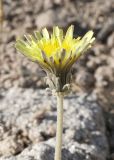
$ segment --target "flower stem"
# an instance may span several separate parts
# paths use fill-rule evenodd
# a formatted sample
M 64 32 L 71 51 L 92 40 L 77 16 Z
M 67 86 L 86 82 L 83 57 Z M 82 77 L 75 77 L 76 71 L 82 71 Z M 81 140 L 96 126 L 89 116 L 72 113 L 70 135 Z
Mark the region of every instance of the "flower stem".
M 58 92 L 57 95 L 57 124 L 56 139 L 55 154 L 55 159 L 53 160 L 61 160 L 61 156 L 62 144 L 62 139 L 63 125 L 63 97 L 64 97 L 62 92 Z

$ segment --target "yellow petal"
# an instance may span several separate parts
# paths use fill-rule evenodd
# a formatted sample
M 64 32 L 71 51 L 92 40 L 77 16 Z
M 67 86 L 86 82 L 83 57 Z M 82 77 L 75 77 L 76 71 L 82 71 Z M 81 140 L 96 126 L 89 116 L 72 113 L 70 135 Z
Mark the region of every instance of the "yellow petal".
M 84 36 L 82 39 L 88 41 L 90 41 L 94 33 L 92 32 L 94 31 L 88 31 Z
M 65 36 L 65 39 L 69 38 L 72 39 L 73 37 L 74 26 L 72 24 L 68 29 Z
M 49 38 L 49 34 L 46 28 L 45 27 L 42 31 L 43 36 L 47 41 Z
M 55 26 L 54 28 L 53 26 L 53 35 L 55 38 L 60 36 L 60 32 L 59 27 Z

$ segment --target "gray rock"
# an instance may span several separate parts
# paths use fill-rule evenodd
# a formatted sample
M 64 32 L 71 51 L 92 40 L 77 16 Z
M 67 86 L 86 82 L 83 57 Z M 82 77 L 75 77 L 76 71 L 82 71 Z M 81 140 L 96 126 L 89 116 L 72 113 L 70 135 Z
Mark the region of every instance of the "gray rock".
M 1 160 L 53 160 L 54 154 L 55 141 L 56 119 L 56 98 L 46 94 L 45 90 L 24 89 L 18 88 L 13 88 L 8 91 L 1 91 L 0 108 L 0 123 L 2 127 L 2 133 L 0 133 L 0 146 L 2 146 L 0 149 Z M 63 156 L 63 160 L 99 160 L 106 160 L 108 152 L 108 144 L 105 131 L 105 125 L 101 108 L 98 104 L 96 96 L 92 94 L 90 95 L 81 93 L 80 95 L 70 95 L 67 97 L 65 97 L 64 104 L 64 115 L 63 138 L 63 150 L 62 148 Z M 10 142 L 16 146 L 13 149 L 13 153 L 12 151 Z M 11 136 L 16 137 L 11 140 L 7 141 Z M 6 145 L 6 151 L 2 149 Z
M 56 18 L 55 13 L 53 10 L 49 10 L 44 13 L 39 14 L 36 19 L 36 22 L 35 22 L 38 27 L 41 28 L 45 26 L 50 27 L 52 27 L 55 23 Z

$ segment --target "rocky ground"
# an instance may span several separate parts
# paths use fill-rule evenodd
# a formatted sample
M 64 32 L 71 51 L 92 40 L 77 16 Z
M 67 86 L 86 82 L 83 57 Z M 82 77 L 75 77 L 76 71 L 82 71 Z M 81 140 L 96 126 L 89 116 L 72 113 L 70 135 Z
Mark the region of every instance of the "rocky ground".
M 105 139 L 108 138 L 108 142 L 100 139 L 102 146 L 104 142 L 104 148 L 100 147 L 98 143 L 94 144 L 95 139 L 90 131 L 89 137 L 90 145 L 94 145 L 96 156 L 100 151 L 102 158 L 110 160 L 114 160 L 114 97 L 114 31 L 114 0 L 73 0 L 43 0 L 45 1 L 37 0 L 18 0 L 3 0 L 4 14 L 3 29 L 0 33 L 0 143 L 0 156 L 2 156 L 2 160 L 4 155 L 15 156 L 10 159 L 18 159 L 30 151 L 32 157 L 35 150 L 42 153 L 42 146 L 39 150 L 38 145 L 44 146 L 43 154 L 48 152 L 53 153 L 53 147 L 51 143 L 46 142 L 53 137 L 55 137 L 55 119 L 54 119 L 56 111 L 52 109 L 48 112 L 49 108 L 45 108 L 44 101 L 40 102 L 38 98 L 43 91 L 40 91 L 39 89 L 43 89 L 46 87 L 42 77 L 45 76 L 44 72 L 39 68 L 37 64 L 30 62 L 15 50 L 14 45 L 16 38 L 21 36 L 26 33 L 32 33 L 32 31 L 46 26 L 51 31 L 53 25 L 58 25 L 64 28 L 64 31 L 72 23 L 75 27 L 74 36 L 82 35 L 91 28 L 94 31 L 96 39 L 95 43 L 91 50 L 74 65 L 73 70 L 73 85 L 72 89 L 74 97 L 79 91 L 82 95 L 86 92 L 93 92 L 98 97 L 96 101 L 102 106 L 103 113 L 98 107 L 96 107 L 97 113 L 95 114 L 98 118 L 102 117 L 105 124 L 101 124 L 105 131 L 101 131 L 99 126 L 98 128 L 98 135 L 101 134 Z M 75 144 L 72 145 L 68 143 L 64 149 L 70 152 L 69 155 L 69 159 L 77 159 L 70 157 L 78 155 L 82 157 L 83 144 L 87 146 L 83 150 L 88 153 L 87 143 L 84 141 L 87 139 L 88 131 L 87 125 L 83 119 L 82 121 L 85 127 L 85 133 L 87 129 L 87 135 L 82 135 L 82 141 L 72 138 Z M 38 119 L 34 122 L 28 122 L 30 116 L 31 117 L 30 121 L 34 121 L 32 119 L 33 113 L 39 108 L 44 108 L 38 112 Z M 93 112 L 90 107 L 87 111 L 82 107 L 85 112 L 91 117 L 91 121 L 98 125 L 96 119 L 92 117 Z M 71 150 L 67 149 L 70 145 L 75 146 L 79 145 L 80 149 L 77 152 L 76 149 Z M 48 127 L 53 127 L 50 129 L 48 134 L 44 124 L 48 124 Z M 52 113 L 52 120 L 48 122 L 49 118 L 47 115 Z M 29 97 L 28 101 L 24 101 L 23 97 Z M 68 132 L 70 132 L 70 125 L 67 123 Z M 89 152 L 95 157 L 94 150 Z M 94 127 L 95 137 L 97 129 Z M 35 94 L 38 88 L 39 95 Z M 73 106 L 74 100 L 75 99 L 71 98 Z M 39 133 L 43 128 L 43 134 Z M 26 129 L 26 124 L 30 125 Z M 79 135 L 83 134 L 80 130 Z M 25 157 L 26 159 L 30 159 L 30 157 Z M 29 106 L 37 106 L 32 108 Z M 68 114 L 66 110 L 64 114 Z M 5 150 L 1 145 L 5 146 Z M 39 160 L 42 158 L 38 157 L 37 159 Z M 81 109 L 78 109 L 80 114 Z M 29 151 L 28 146 L 31 146 Z M 30 96 L 32 101 L 30 103 Z M 73 112 L 78 115 L 76 111 Z M 43 98 L 47 101 L 46 97 Z M 41 128 L 37 127 L 41 125 Z M 109 148 L 109 154 L 107 151 Z M 106 154 L 102 153 L 106 151 Z M 91 159 L 91 155 L 90 157 L 87 159 Z M 35 93 L 33 94 L 33 89 Z M 22 108 L 26 106 L 23 110 Z M 73 117 L 75 121 L 75 116 Z
M 53 160 L 55 142 L 56 120 L 56 102 L 54 97 L 45 94 L 45 90 L 23 89 L 13 88 L 8 91 L 2 92 L 1 97 L 0 106 L 1 104 L 0 115 L 1 129 L 0 136 L 0 150 L 1 160 L 34 160 Z M 84 160 L 105 160 L 108 156 L 109 148 L 107 139 L 106 134 L 106 130 L 102 110 L 98 103 L 97 104 L 96 96 L 83 93 L 79 95 L 70 95 L 65 98 L 64 105 L 64 112 L 63 143 L 63 160 Z

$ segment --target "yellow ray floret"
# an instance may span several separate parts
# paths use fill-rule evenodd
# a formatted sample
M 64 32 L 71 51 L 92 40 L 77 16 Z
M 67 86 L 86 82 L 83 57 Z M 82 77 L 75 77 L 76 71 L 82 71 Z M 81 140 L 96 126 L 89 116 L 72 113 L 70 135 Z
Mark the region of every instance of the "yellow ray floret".
M 43 32 L 36 31 L 34 36 L 30 35 L 25 36 L 26 40 L 25 41 L 21 39 L 17 40 L 16 45 L 15 45 L 17 49 L 29 58 L 34 61 L 37 61 L 41 66 L 43 68 L 46 70 L 56 72 L 65 71 L 70 68 L 77 59 L 89 48 L 90 48 L 95 39 L 93 36 L 93 31 L 90 31 L 86 33 L 84 37 L 73 38 L 73 33 L 74 27 L 71 25 L 68 29 L 65 35 L 63 34 L 63 30 L 56 26 L 57 27 L 53 27 L 53 33 L 51 34 L 50 35 L 45 27 L 42 31 Z

